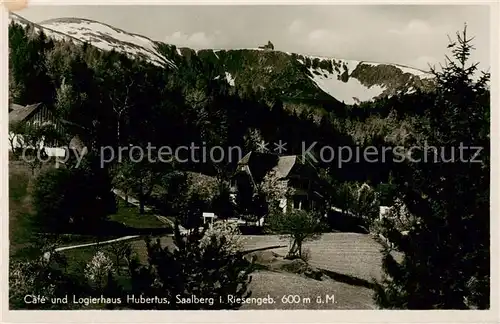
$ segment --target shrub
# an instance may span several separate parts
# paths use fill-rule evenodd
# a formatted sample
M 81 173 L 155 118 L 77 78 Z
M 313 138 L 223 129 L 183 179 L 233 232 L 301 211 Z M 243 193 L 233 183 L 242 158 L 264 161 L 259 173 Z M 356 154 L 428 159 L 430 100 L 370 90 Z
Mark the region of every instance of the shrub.
M 52 169 L 54 170 L 49 170 L 38 177 L 35 183 L 33 192 L 34 206 L 36 213 L 36 222 L 42 227 L 58 231 L 67 226 L 70 222 L 72 215 L 68 201 L 69 200 L 66 191 L 70 185 L 70 174 L 69 170 L 63 169 Z
M 226 299 L 228 295 L 237 298 L 246 298 L 251 294 L 247 287 L 251 279 L 250 274 L 254 268 L 238 253 L 233 253 L 227 247 L 227 241 L 224 235 L 220 238 L 211 234 L 209 242 L 201 243 L 206 233 L 197 229 L 191 231 L 187 237 L 182 237 L 177 226 L 174 242 L 176 247 L 171 250 L 167 247 L 162 247 L 158 239 L 154 244 L 147 237 L 146 242 L 148 254 L 148 265 L 140 266 L 136 261 L 130 264 L 131 281 L 133 294 L 158 299 L 158 303 L 143 305 L 133 304 L 129 307 L 135 307 L 153 309 L 236 309 L 242 306 L 240 302 L 233 303 Z M 175 303 L 180 299 L 194 296 L 198 298 L 205 298 L 210 303 Z M 160 300 L 168 300 L 173 302 L 163 304 Z
M 34 204 L 36 215 L 36 222 L 43 228 L 49 231 L 58 232 L 64 232 L 71 228 L 80 230 L 84 228 L 92 229 L 94 225 L 102 220 L 108 212 L 105 194 L 100 183 L 96 182 L 97 178 L 92 172 L 88 172 L 82 169 L 50 169 L 38 177 L 35 183 L 33 192 Z
M 224 222 L 216 222 L 213 226 L 206 230 L 204 235 L 200 242 L 200 246 L 204 249 L 210 246 L 212 238 L 216 238 L 218 244 L 221 244 L 221 246 L 227 253 L 234 254 L 241 252 L 243 248 L 243 242 L 244 240 L 238 227 L 237 224 Z M 221 243 L 224 241 L 224 244 Z
M 114 265 L 111 259 L 102 251 L 98 251 L 94 256 L 87 264 L 84 271 L 85 278 L 95 287 L 99 290 L 106 286 L 109 273 L 112 273 L 114 269 Z
M 14 261 L 10 263 L 9 272 L 9 299 L 11 308 L 25 308 L 30 306 L 24 302 L 24 297 L 27 295 L 39 295 L 44 296 L 47 298 L 54 297 L 56 288 L 54 282 L 51 282 L 47 269 L 37 262 L 23 261 Z
M 26 295 L 42 296 L 48 299 L 55 297 L 65 297 L 63 296 L 79 293 L 86 293 L 88 286 L 81 284 L 78 278 L 68 275 L 64 270 L 67 265 L 66 259 L 60 254 L 55 251 L 53 245 L 46 242 L 47 241 L 37 241 L 25 249 L 27 250 L 26 256 L 21 259 L 10 259 L 9 268 L 9 309 L 49 309 L 74 308 L 74 304 L 30 303 L 26 303 L 24 299 Z

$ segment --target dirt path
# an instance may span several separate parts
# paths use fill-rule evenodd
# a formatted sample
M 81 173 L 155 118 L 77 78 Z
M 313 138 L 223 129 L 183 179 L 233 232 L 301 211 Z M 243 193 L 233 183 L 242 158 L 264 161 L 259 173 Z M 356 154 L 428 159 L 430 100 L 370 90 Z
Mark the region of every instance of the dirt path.
M 135 239 L 141 237 L 138 235 L 133 235 L 131 236 L 126 236 L 118 238 L 100 242 L 87 243 L 67 246 L 55 248 L 54 251 L 57 252 L 74 249 L 98 245 L 109 244 L 121 241 L 130 240 Z M 46 260 L 50 258 L 50 252 L 45 252 L 43 256 Z
M 132 235 L 130 236 L 126 236 L 118 238 L 100 242 L 86 243 L 85 244 L 73 245 L 62 247 L 56 248 L 55 251 L 58 252 L 66 250 L 91 246 L 105 244 L 110 244 L 116 242 L 128 240 L 137 238 L 141 237 L 138 235 Z
M 122 241 L 135 239 L 140 237 L 140 235 L 131 235 L 122 237 L 105 241 L 73 245 L 55 248 L 55 252 L 59 252 L 67 250 L 86 247 L 98 245 L 104 245 Z M 175 226 L 174 222 L 164 216 L 158 215 L 154 215 L 157 219 L 161 221 L 162 223 L 167 224 L 173 227 Z M 128 203 L 133 205 L 139 207 L 139 202 L 136 198 L 128 196 Z M 125 200 L 125 195 L 121 191 L 117 189 L 113 189 L 112 192 L 118 197 Z M 187 233 L 187 229 L 179 225 L 179 229 L 182 234 Z M 46 252 L 43 257 L 46 259 L 50 258 L 50 252 Z M 152 207 L 144 206 L 145 211 L 150 211 Z M 164 236 L 169 236 L 168 234 Z

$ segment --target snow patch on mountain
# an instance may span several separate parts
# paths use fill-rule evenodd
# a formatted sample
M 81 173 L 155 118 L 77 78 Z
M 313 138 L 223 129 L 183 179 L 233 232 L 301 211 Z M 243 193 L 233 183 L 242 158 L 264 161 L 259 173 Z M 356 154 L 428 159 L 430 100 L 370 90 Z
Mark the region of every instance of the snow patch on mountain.
M 63 33 L 55 30 L 47 29 L 37 24 L 31 22 L 27 20 L 22 17 L 12 13 L 9 13 L 9 24 L 13 22 L 24 27 L 31 26 L 35 32 L 39 33 L 39 32 L 43 31 L 46 36 L 57 41 L 70 41 L 74 43 L 83 43 L 82 41 L 69 35 Z
M 142 58 L 158 66 L 163 66 L 167 65 L 171 67 L 175 67 L 174 63 L 163 56 L 157 51 L 156 45 L 153 41 L 146 37 L 126 32 L 120 29 L 109 26 L 95 21 L 77 18 L 62 18 L 45 21 L 40 24 L 43 28 L 53 30 L 79 39 L 103 50 L 114 50 Z
M 409 73 L 417 76 L 422 79 L 432 78 L 434 77 L 431 73 L 427 72 L 412 68 L 406 67 L 399 65 L 394 65 L 398 68 L 404 72 L 402 73 Z
M 302 55 L 312 60 L 317 59 L 321 62 L 322 61 L 331 61 L 334 66 L 340 65 L 339 69 L 343 72 L 343 68 L 344 64 L 347 68 L 350 75 L 357 67 L 357 66 L 361 64 L 375 66 L 385 64 L 393 66 L 399 69 L 404 73 L 408 73 L 418 77 L 421 79 L 426 79 L 433 78 L 433 75 L 429 72 L 418 69 L 396 64 L 388 63 L 384 63 L 364 61 L 355 60 L 341 59 L 331 58 L 322 56 L 306 55 Z M 298 57 L 297 61 L 304 65 L 305 61 Z
M 235 86 L 235 80 L 232 75 L 228 72 L 225 72 L 225 75 L 226 79 L 230 86 Z
M 113 49 L 119 52 L 124 53 L 130 56 L 142 58 L 153 64 L 163 67 L 168 66 L 174 68 L 176 67 L 172 61 L 167 59 L 157 51 L 156 45 L 153 41 L 146 37 L 126 32 L 122 30 L 95 21 L 78 18 L 63 18 L 53 19 L 37 24 L 31 22 L 18 15 L 10 13 L 9 18 L 9 22 L 14 22 L 23 26 L 32 26 L 36 32 L 42 31 L 49 37 L 57 41 L 70 41 L 74 43 L 82 43 L 86 42 L 97 48 L 108 51 Z
M 310 76 L 311 79 L 321 90 L 340 101 L 350 105 L 366 101 L 371 101 L 383 93 L 384 88 L 378 85 L 375 85 L 368 88 L 365 86 L 358 80 L 354 78 L 349 78 L 347 82 L 342 81 L 337 73 L 330 73 L 326 70 L 309 68 Z M 346 65 L 352 66 L 353 62 L 347 61 Z
M 338 59 L 340 60 L 335 60 L 338 64 L 339 62 L 342 67 L 341 67 L 341 71 L 345 70 L 344 69 L 343 67 L 346 66 L 347 68 L 348 73 L 351 74 L 357 67 L 361 62 L 359 61 L 354 60 L 350 60 Z
M 326 58 L 326 57 L 307 55 L 305 57 L 311 60 L 319 59 L 319 61 L 331 61 L 333 68 L 333 72 L 331 73 L 327 70 L 320 68 L 315 68 L 309 67 L 308 70 L 310 75 L 309 77 L 320 89 L 334 98 L 346 104 L 355 104 L 366 101 L 370 101 L 381 95 L 384 91 L 385 87 L 378 85 L 367 87 L 354 77 L 349 77 L 345 83 L 340 76 L 347 71 L 348 76 L 362 63 L 361 61 L 353 60 Z M 303 65 L 305 65 L 304 59 L 298 58 L 297 61 Z
M 416 89 L 414 87 L 410 87 L 406 93 L 407 94 L 411 94 L 416 92 Z

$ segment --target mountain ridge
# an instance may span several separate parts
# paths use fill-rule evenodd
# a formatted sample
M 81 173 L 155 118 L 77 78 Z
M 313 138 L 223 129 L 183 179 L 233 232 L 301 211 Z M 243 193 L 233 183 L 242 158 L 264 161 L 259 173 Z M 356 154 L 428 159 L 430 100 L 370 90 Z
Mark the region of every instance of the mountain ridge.
M 350 105 L 374 100 L 381 97 L 414 92 L 418 90 L 425 90 L 432 86 L 432 73 L 400 64 L 345 59 L 258 48 L 228 49 L 193 49 L 164 43 L 139 34 L 132 33 L 105 23 L 85 18 L 69 17 L 55 18 L 34 23 L 16 14 L 10 13 L 9 20 L 26 25 L 30 24 L 57 40 L 65 39 L 83 44 L 87 43 L 102 50 L 115 50 L 163 68 L 178 70 L 180 66 L 189 67 L 195 64 L 203 66 L 211 65 L 218 76 L 225 78 L 231 87 L 259 89 L 292 100 L 318 100 L 338 102 Z M 201 68 L 198 73 L 209 73 Z

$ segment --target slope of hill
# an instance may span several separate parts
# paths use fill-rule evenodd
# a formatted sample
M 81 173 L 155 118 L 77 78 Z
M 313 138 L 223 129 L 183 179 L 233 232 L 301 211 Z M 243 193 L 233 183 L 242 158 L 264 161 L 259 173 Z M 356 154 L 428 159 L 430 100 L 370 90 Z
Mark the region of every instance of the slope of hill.
M 157 46 L 154 41 L 146 37 L 140 35 L 129 33 L 123 30 L 110 26 L 106 24 L 86 19 L 76 18 L 60 18 L 45 21 L 40 23 L 43 28 L 57 31 L 91 44 L 103 50 L 115 50 L 119 52 L 124 52 L 139 57 L 156 65 L 167 65 L 171 67 L 175 67 L 172 61 L 167 59 L 157 51 Z
M 147 61 L 160 67 L 171 67 L 175 68 L 175 64 L 166 58 L 157 51 L 155 42 L 146 37 L 129 33 L 120 29 L 98 22 L 86 19 L 76 18 L 61 18 L 48 20 L 40 23 L 33 23 L 18 15 L 10 13 L 10 21 L 23 25 L 30 25 L 37 31 L 43 31 L 47 36 L 56 40 L 65 40 L 83 44 L 86 42 L 102 50 L 113 50 L 123 53 L 128 54 L 133 57 L 137 57 Z
M 162 68 L 177 70 L 179 66 L 204 74 L 217 73 L 213 78 L 224 78 L 230 86 L 245 89 L 249 88 L 280 97 L 286 101 L 291 100 L 317 104 L 323 102 L 354 104 L 372 100 L 378 97 L 413 92 L 418 89 L 425 90 L 432 86 L 432 75 L 424 71 L 394 64 L 387 64 L 321 57 L 258 48 L 217 50 L 210 49 L 202 50 L 194 50 L 166 44 L 95 21 L 77 18 L 58 18 L 34 24 L 16 14 L 11 14 L 11 20 L 24 25 L 31 24 L 37 30 L 43 30 L 48 36 L 57 40 L 63 39 L 82 44 L 86 42 L 102 50 L 114 50 L 144 60 Z M 211 71 L 206 70 L 209 65 Z

